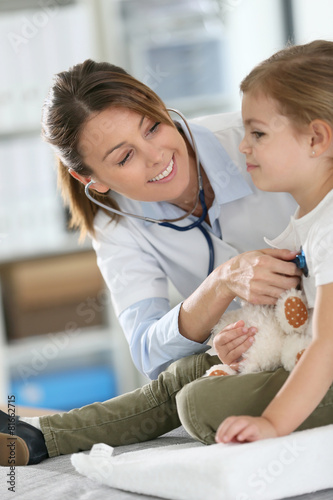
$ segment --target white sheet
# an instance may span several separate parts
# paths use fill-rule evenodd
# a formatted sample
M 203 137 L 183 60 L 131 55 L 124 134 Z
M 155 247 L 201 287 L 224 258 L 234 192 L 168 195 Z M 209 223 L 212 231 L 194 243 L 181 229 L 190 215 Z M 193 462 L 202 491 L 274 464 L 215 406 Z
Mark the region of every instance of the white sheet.
M 196 443 L 190 443 L 126 453 L 119 456 L 112 456 L 113 448 L 103 444 L 98 444 L 93 447 L 89 455 L 82 453 L 72 455 L 71 461 L 78 472 L 90 478 L 113 487 L 128 491 L 178 500 L 196 500 L 204 498 L 227 500 L 275 500 L 333 487 L 333 425 L 294 433 L 284 437 L 244 444 L 217 444 L 206 446 Z

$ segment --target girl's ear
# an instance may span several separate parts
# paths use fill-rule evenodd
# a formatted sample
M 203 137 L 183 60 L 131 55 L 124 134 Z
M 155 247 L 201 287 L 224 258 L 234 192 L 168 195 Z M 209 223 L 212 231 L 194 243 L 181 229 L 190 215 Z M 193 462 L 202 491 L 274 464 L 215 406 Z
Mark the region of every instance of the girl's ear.
M 332 141 L 333 135 L 332 127 L 326 122 L 322 120 L 316 119 L 310 123 L 310 132 L 311 142 L 310 146 L 313 152 L 314 150 L 316 157 L 323 153 L 327 151 L 332 145 Z
M 79 174 L 72 169 L 68 169 L 71 176 L 86 186 L 89 182 L 94 180 L 89 176 L 84 176 L 80 174 Z M 95 183 L 90 186 L 90 189 L 94 189 L 96 191 L 100 193 L 104 193 L 109 192 L 110 188 L 104 184 L 101 183 L 96 181 Z

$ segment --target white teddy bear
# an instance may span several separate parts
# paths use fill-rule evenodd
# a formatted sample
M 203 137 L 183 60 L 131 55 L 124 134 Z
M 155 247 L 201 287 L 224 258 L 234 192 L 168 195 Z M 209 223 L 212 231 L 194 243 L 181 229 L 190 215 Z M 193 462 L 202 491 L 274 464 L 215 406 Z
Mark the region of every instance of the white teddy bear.
M 211 332 L 215 335 L 228 325 L 243 319 L 246 326 L 257 328 L 253 344 L 243 356 L 243 360 L 240 364 L 239 373 L 247 373 L 263 371 L 272 371 L 282 366 L 288 371 L 292 370 L 302 353 L 311 342 L 311 320 L 304 294 L 300 290 L 292 289 L 282 294 L 275 306 L 253 305 L 242 301 L 242 308 L 225 314 Z M 214 365 L 204 376 L 221 375 L 232 375 L 238 373 L 226 364 Z

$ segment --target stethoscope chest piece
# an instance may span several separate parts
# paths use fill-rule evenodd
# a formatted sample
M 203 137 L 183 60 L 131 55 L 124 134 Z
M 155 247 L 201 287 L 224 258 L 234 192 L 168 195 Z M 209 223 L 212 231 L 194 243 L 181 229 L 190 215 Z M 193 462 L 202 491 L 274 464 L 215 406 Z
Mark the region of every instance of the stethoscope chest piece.
M 296 256 L 296 258 L 291 261 L 294 262 L 299 269 L 301 269 L 305 277 L 308 277 L 308 268 L 307 266 L 305 254 L 303 249 L 301 247 L 301 251 L 300 254 Z

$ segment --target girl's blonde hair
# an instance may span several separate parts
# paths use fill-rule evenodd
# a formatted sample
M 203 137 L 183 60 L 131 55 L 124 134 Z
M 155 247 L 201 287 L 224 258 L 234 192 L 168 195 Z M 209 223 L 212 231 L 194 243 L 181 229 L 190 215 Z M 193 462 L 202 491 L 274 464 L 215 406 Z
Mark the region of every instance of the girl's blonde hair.
M 57 74 L 43 106 L 42 119 L 42 136 L 46 142 L 50 143 L 56 153 L 58 165 L 58 181 L 65 203 L 69 206 L 70 214 L 69 227 L 80 229 L 82 238 L 87 232 L 94 234 L 93 221 L 99 208 L 85 196 L 84 185 L 70 175 L 69 168 L 82 175 L 87 176 L 92 174 L 91 169 L 83 162 L 83 147 L 79 143 L 83 133 L 84 126 L 88 119 L 97 113 L 112 107 L 120 107 L 132 110 L 151 119 L 174 126 L 161 99 L 148 87 L 131 76 L 123 69 L 108 63 L 98 63 L 91 60 L 87 60 L 81 64 L 77 64 L 68 71 Z M 116 202 L 107 194 L 101 194 L 91 191 L 93 197 L 114 208 L 118 208 Z M 84 137 L 85 143 L 89 142 L 89 138 Z M 116 217 L 109 213 L 111 220 Z M 89 143 L 93 144 L 94 138 Z
M 288 47 L 278 52 L 254 68 L 242 82 L 240 88 L 242 92 L 263 93 L 266 97 L 273 98 L 278 104 L 281 113 L 289 118 L 296 128 L 300 129 L 315 119 L 321 119 L 333 126 L 333 42 L 321 40 L 317 40 L 307 44 Z

